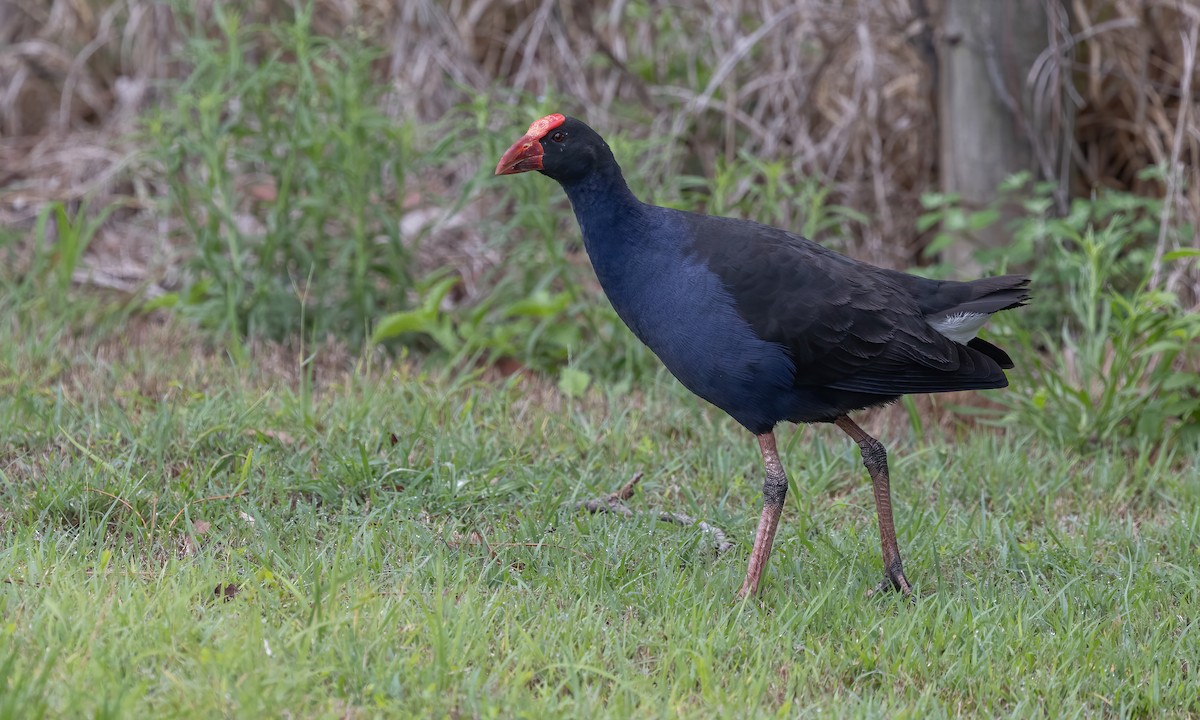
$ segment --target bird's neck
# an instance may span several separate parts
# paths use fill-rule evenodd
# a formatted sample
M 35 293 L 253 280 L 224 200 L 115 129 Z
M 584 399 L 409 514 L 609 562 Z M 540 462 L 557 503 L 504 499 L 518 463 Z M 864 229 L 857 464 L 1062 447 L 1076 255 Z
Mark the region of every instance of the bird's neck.
M 600 165 L 587 175 L 571 183 L 563 183 L 563 187 L 570 201 L 590 254 L 599 246 L 624 242 L 628 235 L 628 224 L 641 216 L 644 206 L 629 189 L 618 166 L 614 162 Z

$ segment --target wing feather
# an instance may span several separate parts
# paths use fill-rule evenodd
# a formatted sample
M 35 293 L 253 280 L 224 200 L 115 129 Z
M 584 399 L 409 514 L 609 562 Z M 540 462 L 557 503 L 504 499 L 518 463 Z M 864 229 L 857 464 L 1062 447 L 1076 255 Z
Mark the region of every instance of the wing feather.
M 1005 387 L 1008 382 L 994 354 L 949 340 L 930 326 L 925 309 L 912 289 L 922 279 L 860 263 L 793 234 L 751 222 L 692 215 L 695 251 L 720 278 L 734 299 L 738 311 L 760 337 L 787 349 L 796 367 L 795 383 L 854 392 L 888 395 Z M 949 288 L 947 301 L 929 301 L 943 306 L 977 301 L 973 293 Z M 1001 284 L 996 289 L 1005 292 L 1009 286 Z M 997 304 L 985 299 L 980 305 Z

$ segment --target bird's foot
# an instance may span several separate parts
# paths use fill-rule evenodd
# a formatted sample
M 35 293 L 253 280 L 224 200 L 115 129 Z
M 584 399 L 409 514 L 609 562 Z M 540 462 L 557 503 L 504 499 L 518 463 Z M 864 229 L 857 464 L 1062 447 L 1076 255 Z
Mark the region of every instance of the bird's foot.
M 906 596 L 911 596 L 912 592 L 911 586 L 904 574 L 901 562 L 897 561 L 890 565 L 885 572 L 885 578 L 873 589 L 868 592 L 868 597 L 881 593 L 893 591 L 899 592 Z
M 760 577 L 752 577 L 748 575 L 740 589 L 737 593 L 737 599 L 740 601 L 756 598 L 759 594 L 760 586 Z

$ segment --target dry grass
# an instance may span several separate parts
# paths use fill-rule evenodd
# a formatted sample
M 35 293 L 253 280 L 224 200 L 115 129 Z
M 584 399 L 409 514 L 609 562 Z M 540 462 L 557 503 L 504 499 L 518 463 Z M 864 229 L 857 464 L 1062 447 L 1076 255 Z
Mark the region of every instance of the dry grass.
M 356 34 L 386 48 L 377 72 L 395 87 L 388 100 L 394 113 L 431 121 L 474 92 L 557 93 L 574 98 L 573 108 L 598 124 L 627 132 L 682 137 L 689 156 L 671 160 L 677 169 L 709 174 L 720 159 L 732 159 L 737 151 L 786 160 L 797 175 L 821 178 L 836 190 L 830 200 L 857 209 L 874 220 L 857 240 L 856 253 L 890 265 L 910 264 L 920 240 L 912 230 L 920 194 L 937 188 L 935 94 L 938 1 L 894 0 L 843 3 L 830 0 L 708 0 L 690 7 L 624 2 L 529 0 L 316 0 L 314 26 L 328 35 Z M 140 110 L 157 101 L 156 83 L 187 71 L 175 59 L 182 35 L 181 20 L 167 4 L 145 0 L 0 0 L 0 223 L 27 227 L 46 200 L 121 199 L 129 209 L 117 215 L 90 255 L 109 258 L 104 271 L 117 278 L 166 272 L 175 261 L 152 205 L 161 188 L 153 172 L 136 164 L 136 147 L 127 139 Z M 1200 6 L 1184 0 L 1071 0 L 1050 48 L 1027 80 L 1017 107 L 1071 106 L 1059 122 L 1070 124 L 1071 170 L 1067 173 L 1047 162 L 1043 170 L 1079 195 L 1106 186 L 1169 197 L 1167 222 L 1200 219 L 1200 182 L 1183 183 L 1200 165 L 1200 87 L 1195 51 L 1200 34 Z M 293 2 L 258 0 L 245 10 L 249 21 L 290 13 Z M 1140 172 L 1153 164 L 1172 168 L 1165 179 L 1144 178 Z M 213 0 L 193 3 L 199 22 L 211 21 Z M 1186 280 L 1178 274 L 1163 280 L 1178 285 Z

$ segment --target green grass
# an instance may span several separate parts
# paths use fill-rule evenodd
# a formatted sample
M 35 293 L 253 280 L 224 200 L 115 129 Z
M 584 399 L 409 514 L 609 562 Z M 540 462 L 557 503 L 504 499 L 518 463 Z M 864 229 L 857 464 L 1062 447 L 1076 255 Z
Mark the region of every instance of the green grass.
M 1038 304 L 994 325 L 1019 363 L 1002 428 L 887 432 L 900 539 L 917 598 L 866 597 L 882 574 L 870 487 L 854 445 L 827 427 L 779 432 L 792 487 L 761 601 L 735 600 L 760 507 L 758 451 L 744 431 L 676 386 L 597 297 L 563 196 L 548 179 L 495 180 L 490 164 L 534 116 L 572 106 L 552 93 L 515 102 L 480 93 L 433 126 L 384 113 L 371 43 L 313 33 L 308 11 L 263 27 L 218 10 L 209 26 L 175 2 L 189 38 L 179 59 L 191 70 L 143 126 L 145 156 L 174 200 L 165 211 L 194 251 L 179 289 L 150 303 L 175 312 L 172 325 L 104 295 L 78 296 L 71 279 L 109 209 L 47 205 L 28 238 L 0 228 L 0 717 L 329 717 L 1192 716 L 1199 715 L 1200 462 L 1179 427 L 1195 433 L 1194 313 L 1143 283 L 1158 233 L 1156 201 L 1120 194 L 1088 199 L 1063 220 L 1032 204 L 1011 248 L 984 265 L 1037 260 Z M 778 223 L 833 244 L 869 218 L 829 203 L 828 189 L 783 163 L 740 156 L 699 176 L 670 143 L 632 131 L 612 136 L 633 185 L 649 201 Z M 444 309 L 445 267 L 422 276 L 416 261 L 424 236 L 404 237 L 399 225 L 410 190 L 425 204 L 466 215 L 503 262 L 481 279 L 475 302 Z M 578 513 L 576 503 L 611 491 L 644 470 L 633 507 L 682 511 L 726 528 L 738 546 L 718 559 L 697 529 Z M 392 351 L 441 351 L 408 365 L 334 344 L 284 349 L 262 339 L 335 334 L 350 347 L 392 312 Z M 506 380 L 434 369 L 449 358 L 459 367 L 503 358 L 547 375 Z M 646 109 L 615 107 L 613 125 L 636 128 Z
M 1165 453 L 1077 455 L 1030 439 L 1015 428 L 913 438 L 897 430 L 888 434 L 901 545 L 918 598 L 866 597 L 882 573 L 870 488 L 853 444 L 827 428 L 781 429 L 780 437 L 793 484 L 761 601 L 735 600 L 760 503 L 757 449 L 745 433 L 662 376 L 631 395 L 594 387 L 578 401 L 532 379 L 491 380 L 363 357 L 354 362 L 333 347 L 292 351 L 252 344 L 242 365 L 180 328 L 116 312 L 92 298 L 61 315 L 28 298 L 0 302 L 0 646 L 0 717 L 450 717 L 1075 716 L 1186 716 L 1200 713 L 1200 486 L 1198 461 Z M 734 551 L 716 560 L 697 529 L 577 513 L 574 503 L 614 490 L 638 469 L 647 472 L 632 505 L 687 512 L 722 526 L 738 541 Z M 238 589 L 227 602 L 213 594 L 230 583 Z

